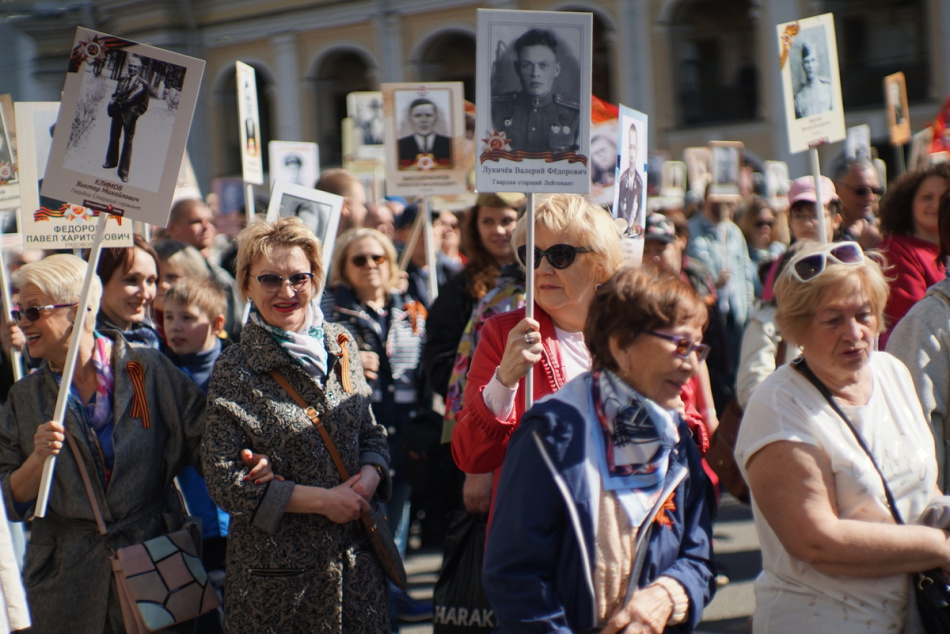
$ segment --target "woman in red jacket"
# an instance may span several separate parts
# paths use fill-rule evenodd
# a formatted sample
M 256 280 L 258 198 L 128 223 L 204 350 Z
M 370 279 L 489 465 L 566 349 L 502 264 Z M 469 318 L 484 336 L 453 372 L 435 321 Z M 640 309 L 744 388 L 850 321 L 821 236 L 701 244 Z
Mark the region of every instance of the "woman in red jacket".
M 885 310 L 887 329 L 880 336 L 879 348 L 883 349 L 892 328 L 926 292 L 927 288 L 944 278 L 945 266 L 939 259 L 939 248 L 937 223 L 939 203 L 942 194 L 950 188 L 950 164 L 937 164 L 902 175 L 891 187 L 880 204 L 881 222 L 885 237 L 880 246 L 890 268 L 886 271 L 890 286 L 890 294 Z
M 590 370 L 590 355 L 584 343 L 583 330 L 589 306 L 598 286 L 612 276 L 623 264 L 619 235 L 609 213 L 578 195 L 556 194 L 543 199 L 535 209 L 535 319 L 526 318 L 524 308 L 491 318 L 484 327 L 468 373 L 463 409 L 459 412 L 451 443 L 453 458 L 461 470 L 467 473 L 495 473 L 496 484 L 509 439 L 524 412 L 524 376 L 533 370 L 533 396 L 535 401 L 556 391 L 570 379 Z M 525 263 L 528 215 L 519 220 L 512 238 L 520 263 Z

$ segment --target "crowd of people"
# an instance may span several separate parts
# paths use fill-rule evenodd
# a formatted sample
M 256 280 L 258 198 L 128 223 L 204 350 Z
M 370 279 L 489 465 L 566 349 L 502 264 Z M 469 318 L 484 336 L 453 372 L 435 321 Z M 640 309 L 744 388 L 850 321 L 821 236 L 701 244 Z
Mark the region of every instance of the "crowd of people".
M 885 190 L 872 163 L 850 160 L 822 179 L 820 201 L 811 175 L 790 182 L 786 207 L 757 196 L 739 200 L 708 195 L 694 206 L 651 209 L 645 220 L 642 264 L 630 267 L 611 212 L 574 193 L 541 196 L 529 215 L 524 194 L 482 193 L 465 212 L 434 210 L 404 199 L 367 200 L 360 182 L 344 169 L 327 170 L 315 185 L 345 198 L 336 241 L 322 245 L 300 218 L 256 219 L 231 240 L 216 232 L 214 201 L 180 200 L 172 209 L 168 227 L 128 247 L 104 249 L 94 275 L 88 316 L 76 309 L 87 263 L 74 254 L 25 252 L 13 259 L 14 302 L 0 331 L 7 374 L 15 351 L 22 352 L 28 375 L 16 383 L 5 376 L 0 431 L 0 489 L 9 523 L 0 533 L 0 586 L 10 630 L 101 632 L 126 631 L 108 553 L 201 520 L 202 559 L 223 606 L 173 630 L 209 632 L 392 632 L 403 622 L 431 619 L 433 606 L 389 582 L 357 520 L 378 503 L 384 504 L 397 549 L 405 558 L 412 534 L 435 549 L 461 516 L 486 517 L 482 586 L 500 631 L 691 632 L 724 578 L 715 563 L 712 530 L 720 497 L 718 471 L 703 459 L 728 411 L 740 412 L 734 463 L 748 486 L 763 554 L 763 571 L 756 585 L 755 631 L 917 631 L 910 573 L 950 568 L 946 528 L 915 523 L 950 487 L 950 282 L 950 167 L 934 164 L 900 176 Z M 83 328 L 64 421 L 53 413 L 77 317 Z M 58 456 L 47 515 L 33 518 L 45 459 Z M 429 212 L 437 258 L 430 271 L 423 240 L 410 238 L 420 214 Z M 526 306 L 526 263 L 533 230 L 533 306 Z M 16 551 L 24 522 L 29 526 L 24 554 Z M 10 581 L 11 557 L 25 591 Z M 98 508 L 109 531 L 96 531 Z

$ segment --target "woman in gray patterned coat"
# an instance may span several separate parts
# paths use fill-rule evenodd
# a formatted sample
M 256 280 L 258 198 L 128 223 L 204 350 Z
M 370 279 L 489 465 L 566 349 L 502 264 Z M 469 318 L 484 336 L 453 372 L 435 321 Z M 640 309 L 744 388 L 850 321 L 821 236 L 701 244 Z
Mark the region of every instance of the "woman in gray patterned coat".
M 216 503 L 231 514 L 226 587 L 226 629 L 233 634 L 251 632 L 388 632 L 387 583 L 356 519 L 377 490 L 389 497 L 388 454 L 385 430 L 375 422 L 370 408 L 371 398 L 353 337 L 341 326 L 324 322 L 318 299 L 322 274 L 320 243 L 297 217 L 287 217 L 270 224 L 258 220 L 238 235 L 237 285 L 252 304 L 251 316 L 242 333 L 241 342 L 225 351 L 217 362 L 209 385 L 208 420 L 201 451 L 209 490 Z M 277 369 L 319 414 L 352 477 L 343 483 L 319 433 L 305 413 L 271 375 Z M 242 477 L 239 453 L 245 445 L 270 457 L 274 472 L 286 478 L 261 485 Z
M 23 575 L 35 633 L 60 632 L 91 634 L 125 631 L 110 564 L 111 551 L 180 528 L 184 514 L 172 489 L 173 479 L 184 465 L 198 463 L 205 397 L 195 384 L 157 350 L 130 346 L 117 331 L 93 332 L 102 286 L 93 278 L 89 315 L 85 321 L 64 425 L 51 421 L 87 264 L 73 255 L 55 255 L 23 267 L 17 274 L 21 290 L 15 320 L 22 328 L 31 357 L 46 360 L 39 370 L 15 384 L 0 418 L 0 474 L 7 515 L 20 522 L 32 516 L 44 462 L 49 455 L 59 454 L 46 516 L 34 519 Z M 65 432 L 74 438 L 109 531 L 104 537 L 98 534 L 92 508 L 72 452 L 65 447 Z

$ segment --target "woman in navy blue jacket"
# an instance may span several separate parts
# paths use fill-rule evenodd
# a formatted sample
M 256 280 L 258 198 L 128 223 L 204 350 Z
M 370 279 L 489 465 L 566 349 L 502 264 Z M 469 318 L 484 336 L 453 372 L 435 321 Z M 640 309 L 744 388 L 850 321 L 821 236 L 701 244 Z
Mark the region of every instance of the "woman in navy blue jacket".
M 709 353 L 701 338 L 708 317 L 703 301 L 688 284 L 669 274 L 656 275 L 629 268 L 620 271 L 597 291 L 583 333 L 592 358 L 592 372 L 581 375 L 528 411 L 510 441 L 498 492 L 485 556 L 484 588 L 503 632 L 574 632 L 595 631 L 692 632 L 714 592 L 712 533 L 706 493 L 707 482 L 696 446 L 681 415 L 680 391 Z

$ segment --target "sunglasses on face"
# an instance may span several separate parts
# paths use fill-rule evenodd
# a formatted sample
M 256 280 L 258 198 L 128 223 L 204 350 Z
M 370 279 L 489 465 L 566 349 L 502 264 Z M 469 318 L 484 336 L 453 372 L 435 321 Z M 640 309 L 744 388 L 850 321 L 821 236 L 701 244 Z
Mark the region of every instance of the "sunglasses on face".
M 686 337 L 676 336 L 654 331 L 644 331 L 647 334 L 673 342 L 675 345 L 674 353 L 682 359 L 687 360 L 691 353 L 695 352 L 697 361 L 701 363 L 707 359 L 711 349 L 709 345 L 701 343 L 694 343 Z
M 313 281 L 314 274 L 301 272 L 285 278 L 275 274 L 267 274 L 261 275 L 256 278 L 264 291 L 268 293 L 274 293 L 280 290 L 283 286 L 285 281 L 289 282 L 291 287 L 295 291 L 300 291 Z
M 885 192 L 884 188 L 880 186 L 867 186 L 855 187 L 842 183 L 846 187 L 851 190 L 857 195 L 861 197 L 866 196 L 872 192 L 875 196 L 882 196 Z
M 380 266 L 386 262 L 386 255 L 358 255 L 351 258 L 351 263 L 358 268 L 362 268 L 371 260 L 378 266 Z
M 15 309 L 11 311 L 12 316 L 15 323 L 19 323 L 22 319 L 26 319 L 27 321 L 34 322 L 40 318 L 41 312 L 66 307 L 71 307 L 77 305 L 76 303 L 72 303 L 68 304 L 57 304 L 34 307 L 30 307 L 23 309 Z
M 577 247 L 565 244 L 557 244 L 546 250 L 542 250 L 537 247 L 534 248 L 534 269 L 539 268 L 542 257 L 546 256 L 551 266 L 556 269 L 564 269 L 570 266 L 574 261 L 578 253 L 589 253 L 593 251 L 590 247 Z M 525 244 L 517 248 L 518 257 L 522 263 L 526 263 L 527 248 Z
M 792 273 L 800 282 L 808 282 L 824 272 L 830 262 L 847 265 L 853 265 L 861 263 L 866 255 L 858 244 L 854 242 L 843 242 L 826 245 L 824 249 L 818 252 L 809 254 L 799 257 L 792 261 L 791 266 Z

